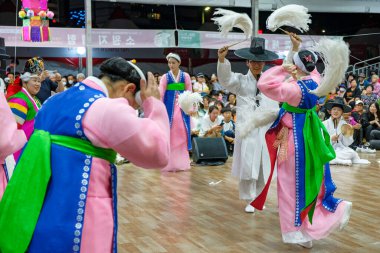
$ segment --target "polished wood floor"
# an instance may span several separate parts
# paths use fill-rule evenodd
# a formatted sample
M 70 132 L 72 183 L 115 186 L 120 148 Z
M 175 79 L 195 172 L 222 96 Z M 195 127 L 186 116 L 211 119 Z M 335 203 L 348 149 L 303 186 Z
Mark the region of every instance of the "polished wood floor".
M 210 167 L 193 167 L 189 172 L 162 174 L 158 171 L 139 169 L 130 164 L 119 166 L 118 188 L 119 192 L 119 229 L 118 246 L 119 252 L 140 252 L 145 253 L 156 252 L 187 253 L 210 252 L 231 252 L 235 253 L 244 252 L 311 252 L 315 253 L 366 252 L 380 252 L 380 151 L 375 154 L 360 154 L 362 158 L 371 160 L 371 165 L 356 165 L 351 167 L 339 166 L 332 166 L 333 177 L 338 187 L 336 196 L 349 200 L 353 202 L 353 211 L 349 225 L 343 231 L 334 233 L 326 239 L 314 242 L 314 246 L 310 251 L 295 245 L 282 244 L 277 210 L 276 185 L 275 180 L 272 184 L 266 208 L 263 212 L 248 214 L 244 212 L 244 203 L 238 199 L 237 182 L 230 174 L 231 158 L 224 166 Z

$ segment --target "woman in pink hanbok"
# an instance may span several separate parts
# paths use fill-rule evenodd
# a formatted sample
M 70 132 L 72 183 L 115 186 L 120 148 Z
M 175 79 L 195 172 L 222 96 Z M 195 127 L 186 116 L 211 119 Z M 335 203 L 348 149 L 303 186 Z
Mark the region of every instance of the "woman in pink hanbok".
M 107 60 L 100 66 L 101 74 L 98 78 L 91 76 L 62 93 L 53 96 L 47 100 L 36 117 L 34 131 L 20 158 L 11 180 L 0 203 L 0 252 L 59 253 L 73 252 L 92 253 L 106 253 L 117 252 L 117 177 L 116 168 L 113 164 L 117 152 L 139 167 L 159 169 L 167 165 L 170 151 L 169 140 L 169 123 L 165 107 L 159 99 L 160 95 L 151 72 L 146 85 L 145 76 L 136 65 L 118 57 Z M 141 91 L 138 96 L 141 97 L 145 118 L 138 118 L 135 110 L 138 106 L 135 97 L 141 85 Z
M 17 129 L 17 124 L 14 118 L 14 116 L 5 98 L 4 94 L 0 92 L 0 127 L 1 125 L 0 134 L 0 201 L 5 190 L 9 177 L 8 171 L 5 165 L 5 158 L 23 147 L 26 142 L 26 137 L 24 131 Z
M 313 52 L 306 50 L 298 51 L 300 42 L 291 35 L 293 49 L 288 56 L 286 64 L 268 69 L 261 77 L 258 83 L 259 90 L 271 99 L 284 103 L 278 117 L 266 134 L 266 139 L 271 161 L 271 174 L 263 191 L 251 204 L 256 208 L 262 211 L 268 191 L 270 182 L 272 177 L 275 163 L 277 163 L 277 180 L 279 213 L 283 243 L 296 243 L 308 248 L 312 248 L 312 240 L 318 240 L 324 238 L 337 229 L 342 229 L 349 221 L 352 203 L 332 197 L 336 187 L 332 180 L 328 162 L 335 158 L 335 153 L 330 143 L 330 137 L 315 112 L 318 97 L 312 92 L 317 89 L 321 79 L 316 69 L 317 56 Z M 291 65 L 293 60 L 295 65 Z
M 181 61 L 180 56 L 174 53 L 170 53 L 166 57 L 170 71 L 166 74 L 162 76 L 159 86 L 161 97 L 166 107 L 169 118 L 171 130 L 170 133 L 170 157 L 168 165 L 161 171 L 182 171 L 190 169 L 190 165 L 189 150 L 191 150 L 191 135 L 190 116 L 185 114 L 185 113 L 180 107 L 178 103 L 178 96 L 186 90 L 192 91 L 192 86 L 190 76 L 179 68 Z

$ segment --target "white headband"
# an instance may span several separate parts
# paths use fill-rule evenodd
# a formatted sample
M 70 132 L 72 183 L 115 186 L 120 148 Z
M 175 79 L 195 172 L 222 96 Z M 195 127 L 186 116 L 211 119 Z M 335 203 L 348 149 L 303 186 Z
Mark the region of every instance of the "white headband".
M 31 78 L 35 77 L 39 77 L 39 75 L 34 73 L 35 74 L 31 74 L 30 72 L 26 72 L 20 76 L 20 79 L 25 82 L 28 82 Z
M 138 73 L 141 79 L 146 80 L 145 76 L 142 70 L 136 65 L 130 61 L 127 61 Z
M 179 62 L 181 62 L 180 56 L 177 54 L 173 53 L 169 53 L 166 57 L 167 60 L 171 59 L 169 58 L 174 58 L 175 59 Z
M 297 66 L 304 72 L 309 74 L 310 72 L 306 70 L 306 68 L 299 56 L 298 52 L 294 54 L 293 59 L 294 62 L 296 66 Z M 314 61 L 317 62 L 318 58 L 318 57 L 314 52 L 310 51 L 314 56 L 316 60 Z

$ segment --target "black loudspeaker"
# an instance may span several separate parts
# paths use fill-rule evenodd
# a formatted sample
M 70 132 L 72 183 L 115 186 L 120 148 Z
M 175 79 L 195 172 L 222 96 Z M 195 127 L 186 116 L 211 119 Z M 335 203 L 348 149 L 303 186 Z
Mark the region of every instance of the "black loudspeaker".
M 227 147 L 223 138 L 199 138 L 195 137 L 193 140 L 193 149 L 192 156 L 193 162 L 199 164 L 203 164 L 216 165 L 225 163 L 227 161 L 228 157 Z

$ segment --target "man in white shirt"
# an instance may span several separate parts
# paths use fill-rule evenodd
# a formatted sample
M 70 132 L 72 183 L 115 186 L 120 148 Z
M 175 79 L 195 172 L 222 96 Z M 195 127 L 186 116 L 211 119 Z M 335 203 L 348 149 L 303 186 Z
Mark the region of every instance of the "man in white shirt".
M 193 92 L 197 92 L 201 94 L 202 96 L 206 95 L 210 93 L 209 87 L 207 86 L 205 77 L 203 73 L 198 73 L 197 76 L 197 81 L 193 86 Z

